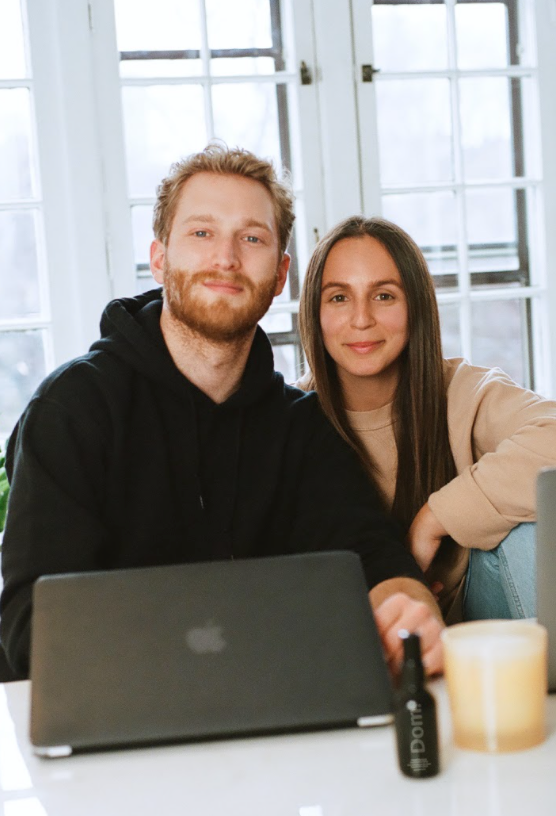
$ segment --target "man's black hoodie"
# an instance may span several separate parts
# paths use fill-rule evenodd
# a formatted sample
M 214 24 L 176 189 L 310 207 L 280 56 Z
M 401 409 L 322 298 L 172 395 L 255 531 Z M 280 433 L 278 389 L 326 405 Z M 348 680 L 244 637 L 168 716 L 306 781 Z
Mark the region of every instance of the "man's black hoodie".
M 2 557 L 4 584 L 0 608 L 0 633 L 10 663 L 22 677 L 28 674 L 32 583 L 44 574 L 262 556 L 325 549 L 352 549 L 360 554 L 369 587 L 401 574 L 423 579 L 419 569 L 400 542 L 397 530 L 387 519 L 355 456 L 323 417 L 315 393 L 306 394 L 284 384 L 282 376 L 274 371 L 272 349 L 264 333 L 258 328 L 239 389 L 222 404 L 215 404 L 178 372 L 160 332 L 161 292 L 156 290 L 134 298 L 115 300 L 108 305 L 101 320 L 101 337 L 85 355 L 60 367 L 41 384 L 19 421 L 9 441 L 6 464 L 11 488 Z

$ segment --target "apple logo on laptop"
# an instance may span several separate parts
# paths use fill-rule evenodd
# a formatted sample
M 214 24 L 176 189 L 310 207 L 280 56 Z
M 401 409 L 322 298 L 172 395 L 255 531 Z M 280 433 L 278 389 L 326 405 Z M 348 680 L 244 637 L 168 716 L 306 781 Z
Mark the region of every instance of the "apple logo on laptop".
M 210 621 L 203 625 L 192 628 L 186 633 L 185 639 L 188 646 L 193 652 L 200 654 L 217 653 L 221 652 L 225 648 L 226 644 L 222 634 L 222 627 Z

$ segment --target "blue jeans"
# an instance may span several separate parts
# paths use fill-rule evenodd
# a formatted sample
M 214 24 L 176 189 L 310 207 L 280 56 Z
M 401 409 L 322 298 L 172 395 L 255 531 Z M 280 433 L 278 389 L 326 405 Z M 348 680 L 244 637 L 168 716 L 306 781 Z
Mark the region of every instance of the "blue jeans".
M 501 618 L 510 619 L 536 617 L 536 604 L 535 523 L 522 523 L 513 529 L 503 541 L 495 549 L 487 551 L 476 549 L 470 549 L 470 558 L 464 591 L 463 612 L 463 620 L 475 620 Z

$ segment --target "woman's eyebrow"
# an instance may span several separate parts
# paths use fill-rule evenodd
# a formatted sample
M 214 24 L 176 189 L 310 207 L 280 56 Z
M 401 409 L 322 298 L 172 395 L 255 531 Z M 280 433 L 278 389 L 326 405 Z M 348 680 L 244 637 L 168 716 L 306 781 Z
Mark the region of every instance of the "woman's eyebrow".
M 395 279 L 385 279 L 374 281 L 372 285 L 375 287 L 390 285 L 396 286 L 399 288 L 403 288 L 401 282 Z
M 383 279 L 375 281 L 371 281 L 370 284 L 373 288 L 389 285 L 395 286 L 399 288 L 403 288 L 401 283 L 395 279 Z M 350 283 L 345 281 L 337 282 L 332 281 L 325 284 L 320 291 L 324 291 L 330 288 L 338 287 L 347 288 L 351 288 Z
M 336 288 L 341 287 L 346 288 L 350 288 L 350 284 L 345 282 L 330 282 L 321 287 L 321 291 L 324 291 L 330 288 Z

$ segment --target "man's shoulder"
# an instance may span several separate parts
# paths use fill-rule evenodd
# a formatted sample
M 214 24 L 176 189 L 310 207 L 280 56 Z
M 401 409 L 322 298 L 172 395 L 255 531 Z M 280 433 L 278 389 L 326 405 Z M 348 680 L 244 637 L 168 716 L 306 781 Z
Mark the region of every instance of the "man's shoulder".
M 118 359 L 102 351 L 92 351 L 64 363 L 49 374 L 38 387 L 20 418 L 15 430 L 24 422 L 28 430 L 33 427 L 43 428 L 52 423 L 67 422 L 73 426 L 86 428 L 97 427 L 105 427 L 106 423 L 110 423 L 115 411 L 121 414 L 121 406 L 126 404 L 129 399 L 129 375 Z
M 314 391 L 304 391 L 293 385 L 284 384 L 280 397 L 286 409 L 290 414 L 293 421 L 314 423 L 321 428 L 330 428 L 332 427 L 326 418 L 322 409 L 317 393 Z
M 325 456 L 338 449 L 349 449 L 351 455 L 351 449 L 341 437 L 326 416 L 322 408 L 317 392 L 313 391 L 304 391 L 292 385 L 284 385 L 283 399 L 288 415 L 290 434 L 296 438 L 305 451 L 312 450 L 312 455 Z
M 284 392 L 285 400 L 290 404 L 304 410 L 315 410 L 315 408 L 318 404 L 318 398 L 315 391 L 305 391 L 294 385 L 284 384 Z
M 92 388 L 98 389 L 109 388 L 121 384 L 125 368 L 117 357 L 100 350 L 92 351 L 64 363 L 52 371 L 42 382 L 35 393 L 35 398 L 52 399 L 75 394 L 77 390 Z

